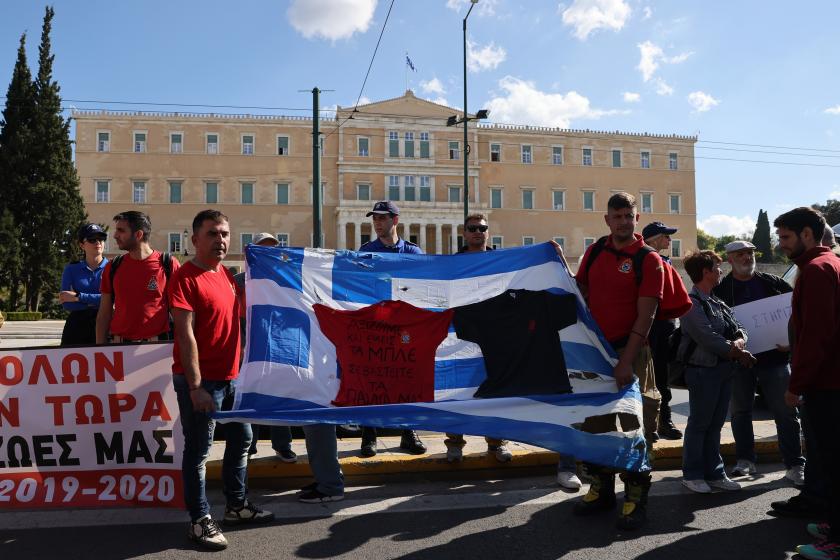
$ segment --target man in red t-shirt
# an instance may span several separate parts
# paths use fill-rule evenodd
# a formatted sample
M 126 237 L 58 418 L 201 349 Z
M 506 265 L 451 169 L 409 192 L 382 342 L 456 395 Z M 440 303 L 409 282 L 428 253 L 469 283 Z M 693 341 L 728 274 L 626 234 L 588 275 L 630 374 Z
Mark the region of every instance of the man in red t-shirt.
M 619 388 L 631 384 L 636 376 L 642 393 L 645 436 L 649 438 L 656 430 L 660 396 L 656 388 L 651 352 L 648 342 L 648 334 L 663 295 L 664 271 L 661 259 L 657 252 L 644 244 L 642 236 L 634 233 L 639 219 L 635 197 L 620 191 L 609 198 L 605 221 L 611 233 L 587 249 L 579 267 L 576 279 L 596 322 L 620 358 L 614 369 L 614 378 Z M 618 521 L 619 529 L 637 529 L 645 522 L 647 498 L 651 482 L 650 472 L 622 472 L 621 477 L 625 484 L 625 503 Z M 615 504 L 615 470 L 588 464 L 587 469 L 593 478 L 589 491 L 575 508 L 575 513 L 581 515 L 612 509 Z M 616 414 L 589 418 L 583 424 L 583 429 L 592 433 L 616 432 Z M 638 251 L 645 251 L 640 272 L 633 269 Z M 623 429 L 637 429 L 639 426 L 624 426 L 625 418 L 619 417 Z M 597 245 L 598 253 L 589 264 Z M 648 439 L 648 450 L 653 443 Z M 559 254 L 563 251 L 555 244 Z
M 193 219 L 192 242 L 195 248 L 195 257 L 173 274 L 170 295 L 175 325 L 175 339 L 172 371 L 184 436 L 182 471 L 185 502 L 191 518 L 189 538 L 208 548 L 220 550 L 227 546 L 227 542 L 211 515 L 205 492 L 205 466 L 212 443 L 215 423 L 211 415 L 215 410 L 230 410 L 234 399 L 233 379 L 238 375 L 240 342 L 239 308 L 233 276 L 221 263 L 226 254 L 230 237 L 228 218 L 217 210 L 204 210 Z M 250 424 L 228 423 L 225 427 L 226 446 L 222 466 L 222 477 L 227 504 L 224 516 L 225 524 L 257 523 L 270 521 L 275 516 L 254 506 L 247 498 L 247 458 L 252 436 Z
M 152 249 L 149 243 L 151 231 L 151 220 L 146 214 L 136 211 L 126 211 L 114 217 L 114 238 L 119 248 L 127 252 L 108 263 L 103 271 L 100 288 L 102 295 L 96 322 L 96 343 L 101 344 L 107 342 L 110 337 L 113 342 L 135 342 L 169 339 L 170 327 L 169 309 L 167 303 L 167 277 L 180 266 L 175 258 Z M 166 265 L 170 268 L 168 275 Z M 115 262 L 119 262 L 115 269 Z

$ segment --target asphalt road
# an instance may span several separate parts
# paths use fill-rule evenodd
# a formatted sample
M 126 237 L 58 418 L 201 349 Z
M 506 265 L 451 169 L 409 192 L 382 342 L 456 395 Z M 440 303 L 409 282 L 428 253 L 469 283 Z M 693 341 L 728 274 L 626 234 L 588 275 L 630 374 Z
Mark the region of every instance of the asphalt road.
M 616 512 L 585 519 L 572 516 L 571 508 L 580 495 L 559 491 L 551 477 L 468 482 L 419 482 L 349 488 L 345 501 L 324 505 L 298 504 L 293 493 L 259 489 L 252 492 L 254 499 L 278 515 L 272 524 L 224 531 L 231 544 L 227 550 L 214 555 L 218 558 L 347 558 L 384 560 L 389 558 L 446 559 L 542 558 L 679 560 L 746 559 L 780 560 L 790 558 L 796 545 L 810 542 L 804 530 L 805 521 L 768 517 L 769 502 L 790 497 L 797 492 L 782 480 L 782 465 L 761 465 L 763 471 L 739 492 L 692 495 L 679 484 L 679 471 L 656 472 L 648 525 L 639 532 L 621 532 L 614 528 Z M 151 510 L 80 510 L 65 512 L 0 512 L 0 559 L 126 559 L 131 558 L 186 559 L 206 556 L 187 540 L 185 516 L 182 512 Z M 216 505 L 223 502 L 217 489 L 210 498 Z

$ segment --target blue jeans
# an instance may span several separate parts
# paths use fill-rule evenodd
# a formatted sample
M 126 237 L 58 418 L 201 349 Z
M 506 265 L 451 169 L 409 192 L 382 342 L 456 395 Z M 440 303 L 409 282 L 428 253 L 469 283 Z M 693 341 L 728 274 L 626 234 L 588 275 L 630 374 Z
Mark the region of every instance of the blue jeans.
M 306 442 L 306 446 L 309 464 L 316 481 L 318 491 L 326 495 L 334 496 L 344 494 L 343 474 L 338 461 L 336 429 L 335 425 L 325 424 L 303 425 Z
M 270 428 L 270 436 L 272 444 L 272 449 L 276 452 L 286 451 L 291 449 L 292 436 L 290 427 L 286 426 L 276 426 L 272 425 Z M 260 425 L 252 424 L 253 439 L 249 450 L 249 454 L 255 454 L 257 451 L 257 444 L 259 429 Z
M 713 367 L 701 367 L 687 366 L 685 376 L 689 392 L 689 416 L 684 434 L 683 453 L 683 475 L 686 480 L 704 480 L 711 481 L 724 479 L 725 475 L 723 460 L 720 454 L 720 442 L 721 430 L 724 424 L 731 395 L 734 372 L 734 365 L 730 362 L 724 361 Z
M 184 436 L 184 447 L 182 463 L 182 472 L 184 488 L 184 500 L 193 523 L 211 512 L 205 491 L 206 481 L 206 464 L 213 441 L 215 422 L 208 414 L 194 411 L 187 382 L 184 375 L 173 375 L 173 383 L 176 391 L 182 428 Z M 226 443 L 223 459 L 222 472 L 223 489 L 227 505 L 233 507 L 239 507 L 245 502 L 247 491 L 247 453 L 251 442 L 252 434 L 250 424 L 238 423 L 227 423 L 224 427 Z M 230 381 L 213 381 L 203 380 L 201 385 L 212 397 L 218 410 L 229 410 L 233 404 L 234 386 Z
M 784 394 L 788 387 L 791 372 L 788 364 L 756 366 L 750 369 L 739 368 L 736 373 L 732 389 L 731 414 L 731 424 L 736 446 L 736 458 L 756 462 L 757 458 L 754 449 L 753 414 L 756 384 L 761 386 L 765 402 L 774 416 L 779 447 L 783 460 L 787 468 L 805 464 L 800 441 L 800 425 L 795 408 L 788 407 L 784 400 Z

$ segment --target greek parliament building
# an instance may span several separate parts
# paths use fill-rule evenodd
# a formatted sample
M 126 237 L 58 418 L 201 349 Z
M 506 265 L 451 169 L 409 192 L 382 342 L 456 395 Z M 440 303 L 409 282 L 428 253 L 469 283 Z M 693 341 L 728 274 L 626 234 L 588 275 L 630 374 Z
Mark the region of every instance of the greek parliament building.
M 607 231 L 603 217 L 610 194 L 623 190 L 638 196 L 642 225 L 656 220 L 678 227 L 670 252 L 677 259 L 696 244 L 694 137 L 559 129 L 524 125 L 480 125 L 469 130 L 470 152 L 465 154 L 462 126 L 446 127 L 446 120 L 457 110 L 419 99 L 409 90 L 402 97 L 360 106 L 356 112 L 339 107 L 334 118 L 320 121 L 323 141 L 322 174 L 324 247 L 353 250 L 372 237 L 370 218 L 364 217 L 376 200 L 391 199 L 401 208 L 399 235 L 421 246 L 426 253 L 449 254 L 457 251 L 463 230 L 463 157 L 469 157 L 470 211 L 488 214 L 492 245 L 500 249 L 556 239 L 571 258 L 579 257 L 587 246 Z M 312 119 L 303 117 L 119 112 L 76 110 L 76 162 L 89 220 L 107 225 L 118 212 L 135 208 L 152 216 L 152 247 L 178 254 L 191 253 L 188 234 L 193 216 L 203 208 L 218 208 L 230 217 L 232 236 L 227 265 L 242 266 L 244 248 L 259 231 L 271 232 L 287 246 L 312 246 Z M 118 251 L 111 238 L 105 252 Z

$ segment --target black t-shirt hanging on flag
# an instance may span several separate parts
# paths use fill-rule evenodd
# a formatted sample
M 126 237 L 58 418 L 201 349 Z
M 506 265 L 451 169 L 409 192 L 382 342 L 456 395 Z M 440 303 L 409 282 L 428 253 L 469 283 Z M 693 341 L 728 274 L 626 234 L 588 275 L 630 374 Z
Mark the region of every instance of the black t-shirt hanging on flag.
M 474 396 L 484 398 L 565 393 L 571 390 L 558 331 L 577 322 L 576 296 L 570 294 L 558 295 L 545 291 L 509 290 L 490 299 L 455 309 L 454 324 L 458 338 L 478 344 L 484 357 L 487 378 L 479 387 Z

